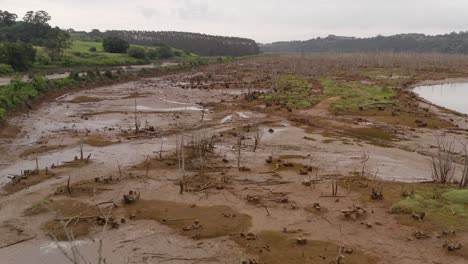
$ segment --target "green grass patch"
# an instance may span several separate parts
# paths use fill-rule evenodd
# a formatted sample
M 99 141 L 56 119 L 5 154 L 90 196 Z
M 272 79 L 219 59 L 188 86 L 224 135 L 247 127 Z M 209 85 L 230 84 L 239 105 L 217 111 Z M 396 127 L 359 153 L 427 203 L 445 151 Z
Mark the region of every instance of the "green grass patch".
M 272 101 L 279 104 L 291 107 L 309 107 L 314 105 L 318 103 L 321 99 L 312 94 L 312 85 L 310 81 L 300 76 L 295 76 L 292 75 L 288 76 L 284 76 L 280 77 L 275 81 L 276 85 L 276 89 L 271 93 L 262 96 L 261 98 L 268 101 Z
M 426 189 L 419 189 L 414 194 L 403 199 L 393 204 L 390 208 L 392 213 L 404 215 L 408 215 L 406 218 L 399 218 L 403 223 L 416 225 L 424 229 L 441 229 L 466 230 L 468 227 L 468 190 L 461 190 L 434 188 L 430 188 Z M 426 214 L 425 220 L 421 221 L 413 220 L 409 215 L 422 212 Z
M 337 111 L 358 110 L 360 107 L 365 108 L 379 107 L 379 103 L 386 103 L 391 102 L 395 98 L 397 94 L 395 90 L 389 88 L 372 85 L 363 84 L 362 82 L 342 82 L 330 79 L 322 79 L 321 82 L 323 89 L 323 95 L 327 97 L 339 97 L 341 98 L 331 105 L 332 110 Z
M 442 195 L 443 197 L 444 198 L 452 202 L 454 202 L 462 204 L 468 204 L 468 190 L 454 190 L 447 192 Z
M 8 64 L 0 63 L 0 75 L 2 75 L 14 73 L 14 69 L 9 65 Z
M 35 47 L 37 51 L 37 60 L 35 64 L 35 68 L 43 68 L 89 66 L 107 66 L 130 65 L 144 64 L 158 61 L 160 58 L 152 58 L 148 57 L 143 59 L 138 59 L 130 56 L 126 53 L 109 53 L 104 51 L 102 42 L 94 42 L 74 40 L 71 45 L 71 47 L 65 50 L 62 60 L 54 62 L 50 61 L 43 47 Z M 171 48 L 172 52 L 172 56 L 166 59 L 177 60 L 187 60 L 198 57 L 196 55 L 173 48 Z M 131 45 L 131 47 L 138 47 L 142 48 L 147 52 L 151 50 L 157 53 L 161 47 L 152 47 L 136 45 Z

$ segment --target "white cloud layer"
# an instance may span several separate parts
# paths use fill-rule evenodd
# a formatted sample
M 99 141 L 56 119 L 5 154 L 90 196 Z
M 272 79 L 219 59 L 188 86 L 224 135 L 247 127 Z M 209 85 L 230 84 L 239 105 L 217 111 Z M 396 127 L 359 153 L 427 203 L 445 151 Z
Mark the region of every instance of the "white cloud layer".
M 271 0 L 132 0 L 0 0 L 0 9 L 16 13 L 21 18 L 27 10 L 47 10 L 52 16 L 52 24 L 64 28 L 73 28 L 77 30 L 90 30 L 96 28 L 103 30 L 116 29 L 159 30 L 170 30 L 196 32 L 219 35 L 228 35 L 252 38 L 260 42 L 269 42 L 283 40 L 302 40 L 330 34 L 352 36 L 373 36 L 379 34 L 387 35 L 401 33 L 426 33 L 431 34 L 448 33 L 452 31 L 468 30 L 468 1 L 464 0 L 326 0 L 291 0 L 287 1 Z

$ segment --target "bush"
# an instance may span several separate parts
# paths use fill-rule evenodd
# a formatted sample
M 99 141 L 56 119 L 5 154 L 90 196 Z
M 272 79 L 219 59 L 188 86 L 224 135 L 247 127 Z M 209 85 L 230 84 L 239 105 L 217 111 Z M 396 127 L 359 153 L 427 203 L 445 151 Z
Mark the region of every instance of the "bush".
M 116 37 L 108 37 L 103 40 L 103 45 L 104 51 L 112 53 L 126 53 L 129 47 L 129 43 L 126 41 L 120 38 Z
M 24 71 L 29 69 L 33 64 L 35 60 L 36 56 L 36 51 L 31 44 L 17 43 L 2 43 L 0 46 L 0 63 L 4 63 L 10 65 L 14 70 L 19 71 Z
M 107 78 L 112 79 L 113 77 L 113 75 L 111 71 L 110 70 L 106 70 L 104 73 L 104 76 Z
M 158 49 L 159 56 L 158 57 L 162 59 L 166 59 L 170 58 L 174 56 L 174 52 L 173 51 L 170 47 L 166 46 L 163 46 Z
M 146 57 L 146 53 L 144 48 L 140 47 L 130 47 L 127 52 L 128 55 L 137 59 L 145 59 Z
M 0 75 L 5 74 L 9 74 L 14 72 L 14 70 L 10 65 L 6 64 L 0 63 Z
M 147 56 L 150 60 L 154 60 L 158 58 L 159 56 L 159 54 L 157 50 L 155 49 L 151 49 L 147 52 Z
M 89 50 L 89 52 L 97 52 L 97 48 L 95 47 L 90 47 Z

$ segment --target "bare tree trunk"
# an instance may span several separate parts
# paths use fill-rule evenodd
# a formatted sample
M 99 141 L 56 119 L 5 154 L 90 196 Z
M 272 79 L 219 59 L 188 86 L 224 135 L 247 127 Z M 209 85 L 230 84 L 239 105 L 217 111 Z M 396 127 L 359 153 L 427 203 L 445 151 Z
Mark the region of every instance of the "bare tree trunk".
M 139 122 L 137 112 L 137 101 L 135 97 L 134 112 L 134 116 L 135 128 L 135 132 L 138 133 L 139 131 Z
M 83 161 L 84 157 L 83 151 L 84 145 L 83 137 L 81 137 L 80 150 L 80 161 Z
M 445 134 L 440 136 L 436 136 L 437 152 L 432 156 L 430 161 L 432 172 L 432 177 L 435 182 L 442 183 L 448 183 L 452 181 L 454 174 L 456 168 L 453 155 L 453 141 L 447 141 Z
M 201 123 L 203 123 L 206 109 L 206 103 L 202 103 L 203 109 L 202 110 Z
M 159 159 L 162 160 L 162 156 L 163 148 L 164 140 L 165 139 L 161 138 L 161 142 L 159 154 Z

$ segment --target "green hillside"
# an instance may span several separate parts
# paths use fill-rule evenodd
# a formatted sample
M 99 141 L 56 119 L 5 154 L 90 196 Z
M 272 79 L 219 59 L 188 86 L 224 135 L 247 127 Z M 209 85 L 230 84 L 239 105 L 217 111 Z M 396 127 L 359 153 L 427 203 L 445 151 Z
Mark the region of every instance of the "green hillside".
M 43 47 L 35 47 L 37 51 L 37 58 L 34 67 L 39 69 L 44 68 L 72 67 L 77 66 L 109 66 L 126 65 L 145 64 L 167 59 L 174 60 L 189 60 L 198 56 L 173 48 L 169 48 L 172 52 L 170 56 L 162 58 L 158 56 L 158 53 L 163 47 L 153 47 L 133 45 L 129 47 L 139 47 L 148 52 L 152 51 L 156 56 L 151 58 L 147 57 L 143 59 L 139 59 L 132 57 L 125 53 L 112 53 L 104 52 L 102 42 L 90 42 L 75 40 L 73 40 L 70 48 L 66 49 L 62 60 L 55 62 L 51 62 Z

